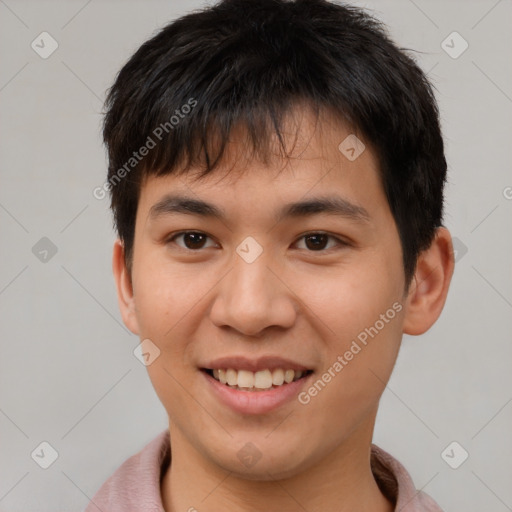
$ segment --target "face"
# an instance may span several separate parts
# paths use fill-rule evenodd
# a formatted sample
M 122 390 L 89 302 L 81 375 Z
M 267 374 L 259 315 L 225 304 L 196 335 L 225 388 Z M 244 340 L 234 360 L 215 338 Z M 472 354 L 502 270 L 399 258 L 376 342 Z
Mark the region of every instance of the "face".
M 379 178 L 377 159 L 369 144 L 355 161 L 348 158 L 338 147 L 351 131 L 325 118 L 316 128 L 309 117 L 303 118 L 292 158 L 268 163 L 237 160 L 244 146 L 234 136 L 224 166 L 201 180 L 188 175 L 149 178 L 142 186 L 136 220 L 131 289 L 127 289 L 121 308 L 126 325 L 143 340 L 149 339 L 161 353 L 147 368 L 154 387 L 169 416 L 172 448 L 250 479 L 297 475 L 323 460 L 333 459 L 356 440 L 370 442 L 379 399 L 389 378 L 399 350 L 404 320 L 404 279 L 400 238 Z

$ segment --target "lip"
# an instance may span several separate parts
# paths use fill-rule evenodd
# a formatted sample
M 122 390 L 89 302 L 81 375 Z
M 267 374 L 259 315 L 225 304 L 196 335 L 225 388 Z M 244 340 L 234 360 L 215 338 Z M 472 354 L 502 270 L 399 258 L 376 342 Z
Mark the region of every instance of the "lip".
M 311 373 L 297 380 L 287 384 L 267 390 L 253 391 L 240 391 L 218 381 L 205 371 L 201 369 L 199 372 L 205 380 L 208 388 L 216 399 L 236 412 L 241 414 L 252 415 L 258 415 L 268 413 L 296 399 L 302 388 L 306 386 L 311 377 L 315 373 Z
M 294 361 L 276 356 L 264 356 L 254 359 L 249 359 L 244 356 L 231 356 L 229 357 L 217 358 L 200 367 L 211 370 L 216 369 L 226 369 L 245 370 L 255 372 L 268 369 L 270 370 L 281 369 L 285 370 L 290 369 L 297 371 L 301 371 L 314 370 Z

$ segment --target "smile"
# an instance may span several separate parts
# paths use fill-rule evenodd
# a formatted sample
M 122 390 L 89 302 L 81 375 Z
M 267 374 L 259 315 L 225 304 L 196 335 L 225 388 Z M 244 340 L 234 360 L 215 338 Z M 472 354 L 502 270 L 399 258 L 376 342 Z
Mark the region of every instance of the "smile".
M 217 369 L 202 369 L 219 382 L 233 389 L 241 391 L 256 392 L 281 387 L 296 381 L 309 375 L 313 371 L 309 370 L 304 371 L 298 370 L 277 368 L 273 370 L 266 369 L 255 372 L 244 370 L 237 370 L 232 368 L 224 369 L 221 368 Z

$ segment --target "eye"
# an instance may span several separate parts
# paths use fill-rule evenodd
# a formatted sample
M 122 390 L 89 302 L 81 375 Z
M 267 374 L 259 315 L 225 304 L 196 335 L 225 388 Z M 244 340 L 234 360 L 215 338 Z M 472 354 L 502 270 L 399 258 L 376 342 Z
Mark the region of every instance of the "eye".
M 350 244 L 338 238 L 323 232 L 317 232 L 313 233 L 309 233 L 302 236 L 299 240 L 306 240 L 305 247 L 311 252 L 317 252 L 325 250 L 329 239 L 335 241 L 334 246 L 328 247 L 326 249 L 331 249 L 337 245 L 340 246 L 346 246 Z
M 176 234 L 167 240 L 167 243 L 174 242 L 176 239 L 183 238 L 184 246 L 177 244 L 181 248 L 189 250 L 196 250 L 200 249 L 205 248 L 204 242 L 211 237 L 205 234 L 205 233 L 193 231 L 185 231 Z
M 337 246 L 348 246 L 348 243 L 332 235 L 321 232 L 312 232 L 301 236 L 299 240 L 305 240 L 305 247 L 309 252 L 319 252 L 331 249 Z M 196 231 L 184 231 L 175 234 L 168 239 L 166 243 L 175 243 L 181 248 L 186 250 L 197 251 L 206 248 L 216 246 L 215 242 L 209 246 L 205 245 L 205 243 L 210 237 L 204 233 Z M 175 241 L 178 239 L 183 239 L 183 245 Z M 329 240 L 335 243 L 328 247 Z M 304 247 L 300 247 L 298 248 L 303 249 Z

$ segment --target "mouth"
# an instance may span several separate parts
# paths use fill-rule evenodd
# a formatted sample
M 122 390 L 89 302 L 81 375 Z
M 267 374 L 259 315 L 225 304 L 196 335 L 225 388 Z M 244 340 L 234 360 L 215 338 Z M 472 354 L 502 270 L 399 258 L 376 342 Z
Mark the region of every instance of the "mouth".
M 283 388 L 294 382 L 307 378 L 314 370 L 297 370 L 284 368 L 266 369 L 254 372 L 248 370 L 228 368 L 201 368 L 201 371 L 207 374 L 221 384 L 238 391 L 251 392 L 261 392 L 279 388 Z

